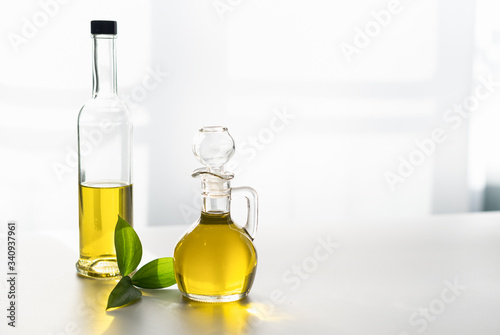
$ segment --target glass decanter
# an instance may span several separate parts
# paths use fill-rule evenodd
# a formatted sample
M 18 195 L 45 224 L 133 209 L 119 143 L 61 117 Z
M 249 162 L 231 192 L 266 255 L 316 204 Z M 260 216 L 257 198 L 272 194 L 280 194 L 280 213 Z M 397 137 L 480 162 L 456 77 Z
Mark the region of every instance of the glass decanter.
M 257 256 L 255 248 L 252 242 L 255 236 L 257 227 L 258 205 L 257 193 L 251 187 L 237 187 L 231 188 L 230 182 L 234 175 L 225 170 L 224 166 L 234 154 L 235 149 L 234 142 L 226 127 L 203 127 L 194 138 L 193 152 L 196 157 L 205 167 L 195 170 L 191 176 L 201 178 L 201 184 L 202 208 L 200 218 L 186 234 L 181 238 L 174 250 L 174 261 L 175 273 L 179 289 L 185 297 L 196 301 L 207 302 L 229 302 L 241 299 L 249 293 L 255 277 L 257 262 Z M 230 213 L 230 203 L 231 197 L 242 196 L 247 199 L 247 223 L 243 226 L 236 225 L 232 220 Z

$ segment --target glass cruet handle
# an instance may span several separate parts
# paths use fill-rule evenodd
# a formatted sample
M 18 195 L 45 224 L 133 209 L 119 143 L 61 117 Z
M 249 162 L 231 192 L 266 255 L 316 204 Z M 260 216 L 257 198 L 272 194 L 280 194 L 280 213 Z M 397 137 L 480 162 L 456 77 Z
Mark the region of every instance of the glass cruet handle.
M 254 241 L 257 230 L 258 220 L 258 197 L 257 193 L 253 188 L 244 186 L 245 187 L 235 187 L 231 188 L 231 198 L 241 196 L 245 197 L 247 201 L 247 221 L 244 228 Z

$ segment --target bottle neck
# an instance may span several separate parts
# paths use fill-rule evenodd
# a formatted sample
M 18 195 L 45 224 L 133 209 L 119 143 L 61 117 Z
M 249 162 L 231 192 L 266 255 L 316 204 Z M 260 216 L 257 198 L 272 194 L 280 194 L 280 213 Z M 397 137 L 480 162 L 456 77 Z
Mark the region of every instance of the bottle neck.
M 226 180 L 222 180 L 218 178 L 214 177 L 206 177 L 202 179 L 202 212 L 209 213 L 229 213 L 230 205 L 230 182 Z
M 93 89 L 92 98 L 112 98 L 117 96 L 116 73 L 116 60 L 115 43 L 116 35 L 92 35 L 93 45 Z

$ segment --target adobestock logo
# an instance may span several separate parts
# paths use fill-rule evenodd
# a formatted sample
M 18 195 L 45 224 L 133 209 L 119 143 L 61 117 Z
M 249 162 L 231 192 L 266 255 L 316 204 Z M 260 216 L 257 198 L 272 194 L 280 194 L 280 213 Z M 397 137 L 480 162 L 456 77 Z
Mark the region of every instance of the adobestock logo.
M 444 284 L 445 288 L 441 290 L 439 297 L 432 300 L 424 307 L 419 307 L 417 311 L 411 314 L 408 320 L 410 326 L 416 329 L 417 333 L 422 333 L 427 330 L 431 323 L 436 321 L 438 317 L 444 313 L 449 305 L 455 302 L 463 293 L 467 288 L 466 286 L 459 284 L 456 277 L 453 282 L 445 279 Z M 403 331 L 398 333 L 398 335 L 411 335 L 412 333 L 408 331 Z
M 282 132 L 292 123 L 290 122 L 298 116 L 289 110 L 287 106 L 283 106 L 282 108 L 275 108 L 272 110 L 273 116 L 269 119 L 267 127 L 262 128 L 252 136 L 249 136 L 243 141 L 236 143 L 236 152 L 239 156 L 241 154 L 248 163 L 251 162 L 257 158 L 259 153 L 265 150 L 275 139 L 277 134 Z M 227 169 L 237 174 L 241 173 L 241 168 L 240 163 L 236 160 L 232 160 L 227 165 Z
M 384 176 L 391 191 L 395 191 L 397 183 L 402 183 L 415 172 L 416 168 L 423 165 L 429 157 L 430 157 L 434 154 L 437 144 L 444 143 L 448 138 L 445 132 L 442 128 L 437 128 L 432 131 L 430 138 L 425 138 L 421 140 L 416 139 L 414 142 L 418 149 L 411 151 L 407 158 L 401 155 L 398 156 L 399 164 L 396 172 L 386 171 Z
M 49 332 L 47 335 L 80 335 L 82 334 L 82 330 L 76 322 L 70 321 L 65 325 L 63 330 L 56 333 Z
M 327 236 L 326 238 L 321 237 L 317 238 L 317 246 L 314 248 L 312 256 L 305 257 L 299 265 L 293 264 L 290 269 L 283 273 L 282 278 L 283 283 L 287 284 L 291 284 L 290 290 L 295 291 L 300 287 L 303 281 L 308 279 L 310 275 L 318 270 L 320 264 L 328 260 L 335 250 L 339 248 L 340 244 L 333 242 L 331 236 Z
M 225 20 L 225 16 L 227 12 L 232 12 L 236 8 L 242 4 L 243 0 L 216 0 L 212 2 L 212 5 L 220 20 Z
M 385 181 L 392 192 L 396 190 L 397 185 L 403 183 L 416 172 L 417 167 L 421 166 L 434 154 L 438 144 L 444 143 L 448 138 L 447 130 L 443 127 L 436 127 L 431 132 L 429 137 L 421 140 L 417 139 L 414 142 L 417 148 L 411 151 L 406 157 L 402 155 L 398 156 L 398 165 L 396 169 L 392 171 L 386 171 L 384 174 Z M 464 119 L 467 119 L 480 107 L 481 103 L 492 95 L 500 85 L 500 81 L 494 81 L 493 76 L 490 74 L 487 78 L 481 77 L 478 78 L 479 83 L 474 89 L 472 94 L 468 96 L 459 104 L 455 104 L 444 112 L 442 118 L 445 125 L 449 126 L 448 132 L 454 131 L 460 128 L 463 123 Z
M 288 110 L 286 106 L 281 109 L 273 109 L 273 116 L 269 120 L 268 127 L 263 128 L 254 136 L 248 136 L 247 139 L 240 144 L 240 149 L 241 153 L 247 156 L 246 160 L 251 161 L 256 158 L 258 151 L 264 150 L 268 144 L 270 144 L 274 139 L 276 134 L 282 132 L 290 124 L 290 120 L 296 118 L 296 115 Z
M 19 33 L 9 32 L 7 35 L 8 40 L 16 53 L 20 51 L 21 45 L 27 44 L 29 40 L 35 37 L 39 32 L 43 28 L 49 23 L 51 18 L 55 17 L 59 13 L 61 5 L 65 5 L 72 0 L 42 0 L 38 2 L 40 9 L 33 14 L 31 18 L 23 17 L 21 18 L 22 23 Z
M 250 334 L 266 320 L 271 318 L 276 315 L 278 306 L 285 304 L 289 301 L 289 293 L 297 290 L 301 287 L 302 283 L 306 281 L 326 263 L 341 245 L 333 241 L 331 236 L 321 236 L 316 238 L 316 245 L 312 250 L 312 254 L 303 258 L 299 265 L 294 264 L 281 275 L 282 285 L 271 290 L 269 298 L 254 306 L 254 312 L 247 322 L 244 323 L 242 329 L 238 334 Z
M 119 96 L 127 105 L 130 109 L 134 109 L 138 107 L 140 103 L 147 99 L 150 93 L 160 87 L 160 86 L 170 74 L 169 72 L 163 72 L 158 65 L 155 70 L 151 65 L 146 68 L 146 74 L 143 78 L 140 84 L 136 85 L 131 89 L 129 94 L 120 94 Z
M 89 155 L 93 150 L 93 149 L 101 144 L 105 134 L 110 134 L 116 129 L 116 125 L 108 120 L 103 120 L 100 124 L 98 128 L 82 132 L 81 155 L 84 156 Z M 52 163 L 53 170 L 60 182 L 63 182 L 63 177 L 74 169 L 78 167 L 78 152 L 73 148 L 66 146 L 67 152 L 63 163 L 56 161 Z
M 161 70 L 159 66 L 155 68 L 149 65 L 146 69 L 146 73 L 142 79 L 141 83 L 134 86 L 128 94 L 120 94 L 119 96 L 126 104 L 129 110 L 134 110 L 154 91 L 160 87 L 161 85 L 170 74 Z M 110 120 L 104 120 L 99 124 L 99 128 L 87 132 L 83 132 L 82 155 L 86 155 L 92 152 L 93 148 L 99 145 L 102 141 L 103 136 L 114 131 L 115 127 Z M 69 173 L 78 166 L 78 154 L 76 148 L 67 145 L 65 158 L 63 162 L 57 161 L 52 162 L 52 168 L 59 182 L 63 182 L 64 176 Z
M 260 153 L 270 146 L 275 139 L 277 135 L 285 130 L 298 115 L 289 111 L 286 105 L 281 108 L 274 108 L 271 116 L 268 121 L 267 126 L 262 128 L 252 136 L 248 136 L 244 141 L 238 141 L 236 144 L 236 156 L 225 165 L 226 171 L 230 171 L 237 175 L 242 172 L 242 167 L 238 160 L 241 156 L 249 163 L 256 159 Z M 201 206 L 200 189 L 194 189 L 191 203 L 179 203 L 178 208 L 180 213 L 186 223 L 193 223 L 198 217 Z
M 339 46 L 347 62 L 350 64 L 354 55 L 360 54 L 362 50 L 369 46 L 374 39 L 381 34 L 384 28 L 388 26 L 392 21 L 393 17 L 401 13 L 403 8 L 399 0 L 392 0 L 387 3 L 386 9 L 382 9 L 377 11 L 373 10 L 370 12 L 370 16 L 374 19 L 369 21 L 365 24 L 363 29 L 359 28 L 359 26 L 354 27 L 354 32 L 355 32 L 352 42 L 353 43 L 341 42 Z

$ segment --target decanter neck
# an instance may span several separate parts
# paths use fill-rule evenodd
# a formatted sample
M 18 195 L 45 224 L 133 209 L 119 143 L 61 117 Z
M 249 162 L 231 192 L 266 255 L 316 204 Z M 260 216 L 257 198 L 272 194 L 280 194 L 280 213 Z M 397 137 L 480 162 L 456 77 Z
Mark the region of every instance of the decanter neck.
M 231 189 L 229 180 L 223 180 L 217 177 L 209 176 L 204 176 L 202 179 L 202 211 L 206 213 L 229 213 L 230 207 L 230 197 Z
M 229 213 L 230 205 L 230 198 L 229 196 L 219 197 L 203 196 L 202 194 L 202 212 L 207 213 Z

